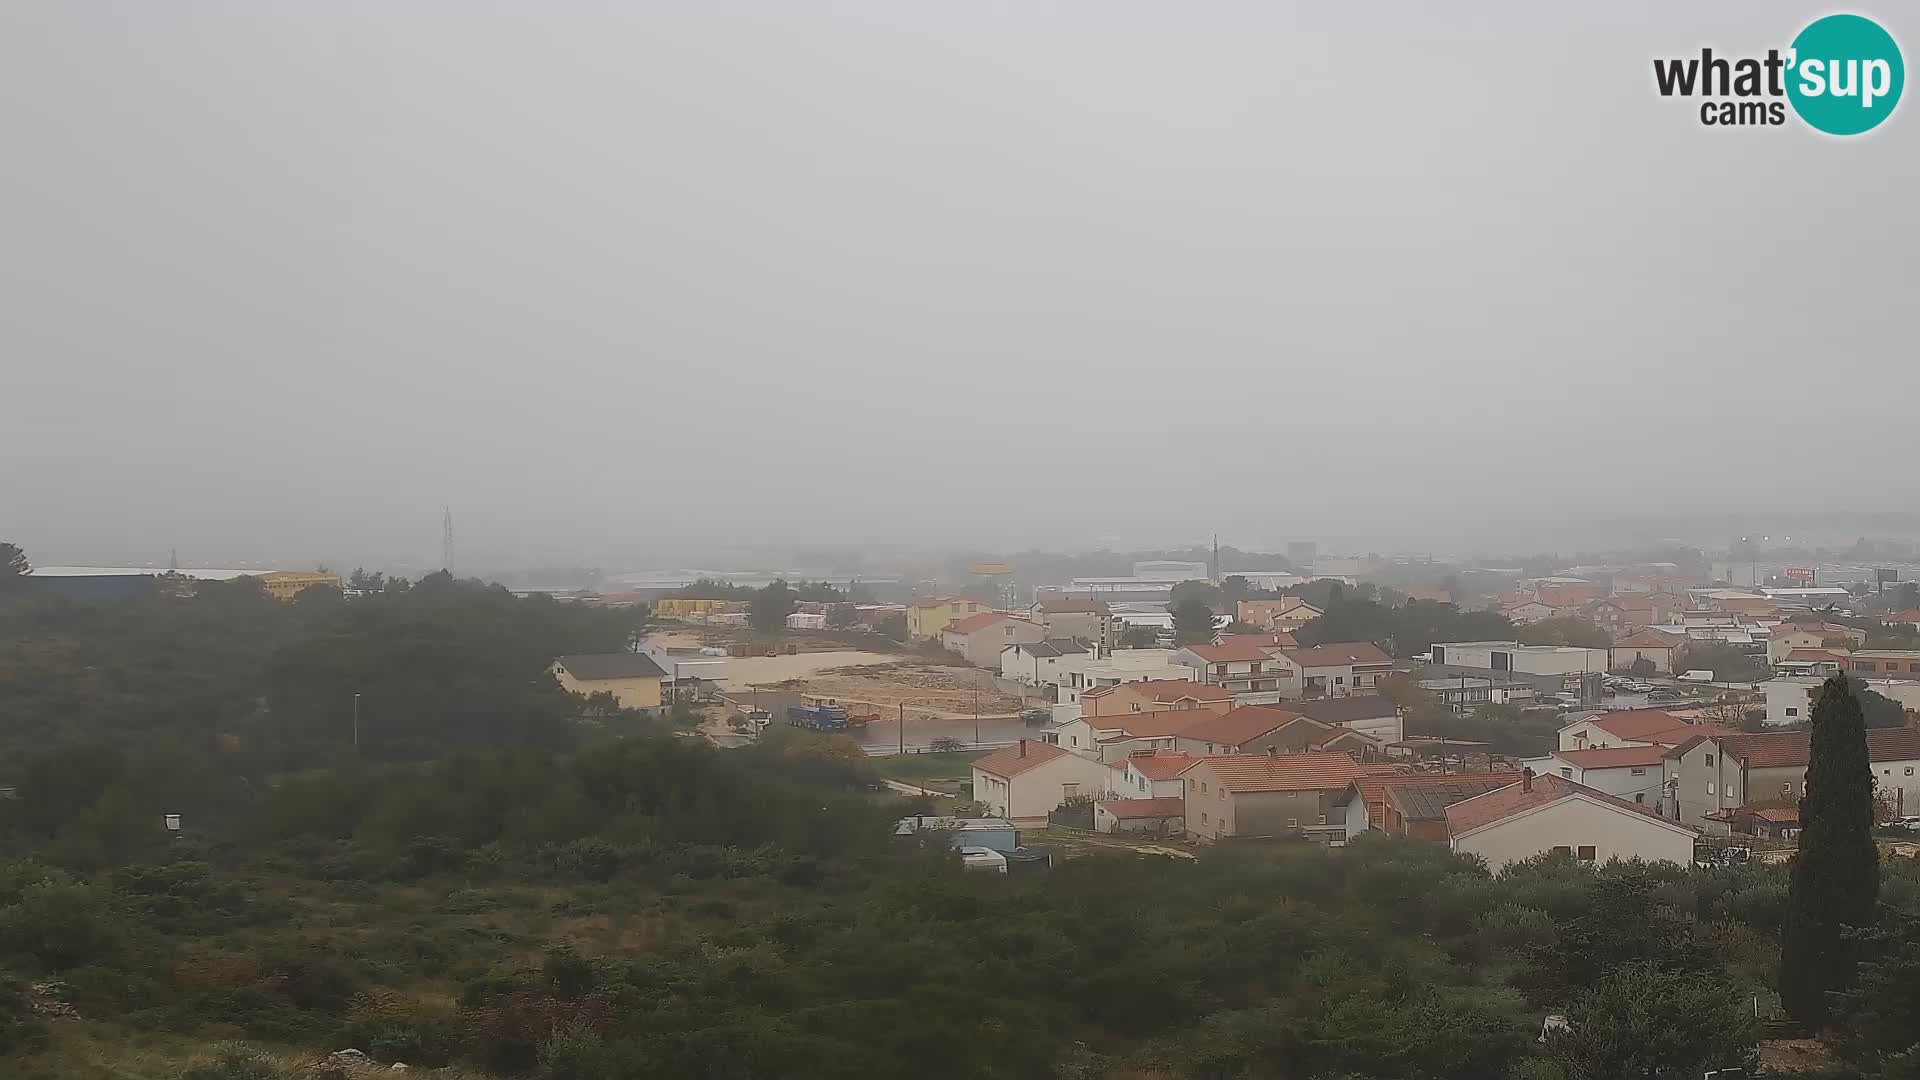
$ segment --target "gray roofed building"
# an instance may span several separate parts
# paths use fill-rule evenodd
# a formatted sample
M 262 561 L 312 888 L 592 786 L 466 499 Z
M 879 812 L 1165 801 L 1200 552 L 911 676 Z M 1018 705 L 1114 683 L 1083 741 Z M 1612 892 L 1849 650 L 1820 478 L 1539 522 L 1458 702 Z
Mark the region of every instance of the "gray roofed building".
M 663 677 L 666 673 L 653 659 L 641 653 L 614 653 L 610 654 L 582 654 L 557 657 L 555 663 L 575 679 L 582 682 L 604 680 L 655 677 Z
M 1073 654 L 1084 654 L 1089 650 L 1073 639 L 1050 639 L 1045 641 L 1019 646 L 1032 655 L 1043 657 L 1055 657 Z

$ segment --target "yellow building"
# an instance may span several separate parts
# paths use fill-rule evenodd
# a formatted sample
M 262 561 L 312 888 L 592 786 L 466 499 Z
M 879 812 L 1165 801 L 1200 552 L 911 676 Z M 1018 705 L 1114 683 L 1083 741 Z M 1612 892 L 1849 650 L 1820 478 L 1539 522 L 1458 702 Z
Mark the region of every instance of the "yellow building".
M 909 637 L 916 639 L 938 639 L 949 625 L 964 618 L 992 610 L 991 605 L 961 597 L 915 598 L 907 608 L 907 625 Z
M 552 670 L 560 685 L 569 692 L 582 695 L 610 692 L 622 708 L 648 710 L 658 709 L 662 703 L 661 681 L 666 672 L 646 655 L 635 653 L 565 655 L 554 660 Z
M 713 614 L 736 610 L 745 606 L 736 601 L 713 599 L 664 598 L 653 602 L 653 613 L 656 617 L 687 620 L 703 619 Z
M 284 602 L 292 600 L 306 589 L 316 586 L 340 587 L 339 576 L 331 572 L 274 571 L 257 576 L 263 590 L 273 598 Z

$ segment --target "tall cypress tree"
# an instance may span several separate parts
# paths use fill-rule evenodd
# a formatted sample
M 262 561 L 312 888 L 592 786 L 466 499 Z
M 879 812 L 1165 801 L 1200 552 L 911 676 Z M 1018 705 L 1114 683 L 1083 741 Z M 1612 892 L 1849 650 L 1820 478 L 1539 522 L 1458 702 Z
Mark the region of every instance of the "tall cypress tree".
M 1780 985 L 1783 1006 L 1796 1020 L 1816 1026 L 1827 1018 L 1829 992 L 1845 988 L 1852 980 L 1853 958 L 1842 933 L 1844 927 L 1864 927 L 1874 920 L 1880 872 L 1877 848 L 1872 838 L 1873 786 L 1861 704 L 1844 674 L 1825 681 L 1812 711 L 1810 759 L 1800 806 L 1800 836 L 1782 942 Z

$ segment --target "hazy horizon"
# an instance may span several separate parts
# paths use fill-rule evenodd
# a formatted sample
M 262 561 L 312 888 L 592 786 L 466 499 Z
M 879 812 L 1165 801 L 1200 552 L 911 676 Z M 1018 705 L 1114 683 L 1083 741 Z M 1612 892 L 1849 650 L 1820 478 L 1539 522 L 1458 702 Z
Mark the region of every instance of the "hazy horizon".
M 11 139 L 0 186 L 0 533 L 42 563 L 258 560 L 433 566 L 450 505 L 465 566 L 644 565 L 652 553 L 824 544 L 934 551 L 1174 547 L 1213 535 L 1250 550 L 1315 539 L 1325 551 L 1591 550 L 1698 529 L 1700 540 L 1774 523 L 1845 537 L 1862 515 L 1915 535 L 1913 495 L 1892 480 L 1920 382 L 1909 360 L 1914 103 L 1865 138 L 1826 139 L 1799 127 L 1714 130 L 1652 88 L 1652 57 L 1766 51 L 1829 9 L 1811 4 L 1288 8 L 1267 4 L 499 4 L 161 5 L 0 1 L 0 119 Z M 1882 22 L 1906 42 L 1920 23 L 1895 9 Z

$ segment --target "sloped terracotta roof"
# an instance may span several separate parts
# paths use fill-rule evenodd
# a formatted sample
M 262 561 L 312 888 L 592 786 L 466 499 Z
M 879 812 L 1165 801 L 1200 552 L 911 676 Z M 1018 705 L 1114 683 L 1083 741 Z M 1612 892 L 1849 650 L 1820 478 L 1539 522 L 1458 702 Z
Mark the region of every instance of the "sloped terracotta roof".
M 1082 717 L 1093 730 L 1117 730 L 1123 734 L 1100 739 L 1100 742 L 1120 742 L 1138 738 L 1160 738 L 1183 734 L 1188 726 L 1203 718 L 1215 715 L 1210 710 L 1188 709 L 1170 709 L 1146 712 Z
M 1185 649 L 1209 663 L 1250 662 L 1263 662 L 1270 659 L 1268 652 L 1255 642 L 1247 640 L 1248 635 L 1240 635 L 1229 639 L 1226 643 L 1215 645 L 1190 645 Z
M 1611 712 L 1590 718 L 1587 722 L 1613 736 L 1620 739 L 1674 746 L 1697 736 L 1716 736 L 1740 734 L 1736 729 L 1709 723 L 1692 723 L 1657 708 Z
M 1052 744 L 1031 740 L 1022 740 L 1014 746 L 1004 748 L 975 761 L 972 768 L 1006 779 L 1012 778 L 1048 762 L 1068 755 L 1069 751 Z
M 1693 833 L 1697 830 L 1658 816 L 1650 806 L 1630 802 L 1552 774 L 1533 777 L 1530 787 L 1524 782 L 1516 782 L 1499 789 L 1455 803 L 1445 809 L 1449 836 L 1456 837 L 1538 807 L 1542 807 L 1573 795 L 1582 795 L 1677 829 Z
M 1001 621 L 1026 621 L 1017 620 L 1003 612 L 980 612 L 957 620 L 944 627 L 943 633 L 971 634 L 989 627 Z
M 1385 821 L 1385 807 L 1389 792 L 1432 791 L 1436 800 L 1453 795 L 1447 802 L 1457 801 L 1517 782 L 1521 778 L 1518 772 L 1505 772 L 1482 774 L 1439 774 L 1394 772 L 1363 775 L 1355 781 L 1355 795 L 1366 801 L 1370 821 L 1376 824 Z
M 1114 765 L 1120 768 L 1132 768 L 1150 780 L 1162 780 L 1174 778 L 1184 771 L 1197 759 L 1195 755 L 1177 751 L 1156 750 L 1150 753 L 1133 754 Z
M 1116 818 L 1125 819 L 1180 817 L 1184 815 L 1184 799 L 1180 797 L 1158 797 L 1145 799 L 1111 799 L 1100 802 L 1098 806 Z
M 1736 735 L 1719 739 L 1724 752 L 1752 768 L 1805 767 L 1810 763 L 1811 732 L 1800 730 Z M 1896 728 L 1869 729 L 1866 734 L 1870 762 L 1920 760 L 1920 728 Z
M 1125 683 L 1090 691 L 1082 696 L 1099 696 L 1126 688 L 1140 694 L 1155 702 L 1164 703 L 1191 697 L 1199 701 L 1211 701 L 1230 700 L 1233 693 L 1221 687 L 1204 685 L 1185 679 L 1168 679 L 1164 680 L 1145 680 Z
M 1236 746 L 1304 718 L 1298 713 L 1276 706 L 1241 706 L 1220 714 L 1210 714 L 1193 720 L 1190 725 L 1179 733 L 1182 737 L 1225 745 Z M 1308 720 L 1318 728 L 1326 727 L 1318 722 Z
M 1667 747 L 1657 744 L 1648 746 L 1617 747 L 1556 751 L 1551 755 L 1583 769 L 1598 769 L 1622 767 L 1640 767 L 1662 764 L 1667 752 Z
M 1236 793 L 1319 790 L 1339 790 L 1365 774 L 1347 753 L 1257 754 L 1201 757 L 1188 771 L 1204 766 L 1211 770 L 1222 787 Z

